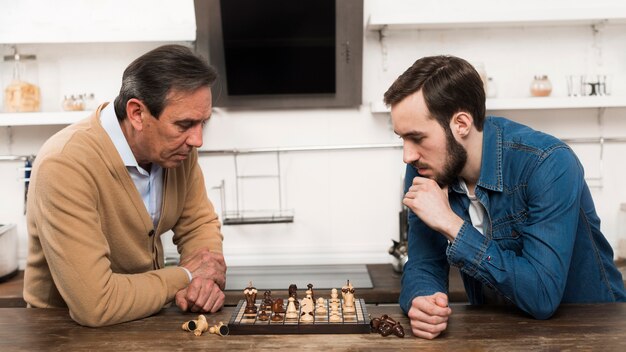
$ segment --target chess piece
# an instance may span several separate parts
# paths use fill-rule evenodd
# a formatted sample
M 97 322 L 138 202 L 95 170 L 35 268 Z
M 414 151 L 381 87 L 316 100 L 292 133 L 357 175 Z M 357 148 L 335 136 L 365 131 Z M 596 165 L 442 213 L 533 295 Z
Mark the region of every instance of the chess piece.
M 288 297 L 288 302 L 287 309 L 285 317 L 287 319 L 297 319 L 298 317 L 298 312 L 296 307 L 295 306 L 295 299 L 292 297 Z
M 401 324 L 385 314 L 380 317 L 382 318 L 374 318 L 369 322 L 373 332 L 377 332 L 385 337 L 393 334 L 398 337 L 403 338 L 405 335 L 404 330 Z
M 314 302 L 316 301 L 315 299 L 315 295 L 313 290 L 313 286 L 310 282 L 309 284 L 307 284 L 308 291 L 312 292 L 311 293 L 311 297 Z
M 209 326 L 205 316 L 203 315 L 199 315 L 197 320 L 191 320 L 187 322 L 186 322 L 182 325 L 182 329 L 186 331 L 193 331 L 195 336 L 199 336 L 204 332 L 208 330 Z
M 333 288 L 331 291 L 331 295 L 330 304 L 336 303 L 339 304 L 340 302 L 339 297 L 338 299 L 338 294 L 337 289 Z
M 329 322 L 340 322 L 343 320 L 342 319 L 339 312 L 339 304 L 337 303 L 331 305 L 330 310 Z
M 262 321 L 266 321 L 269 320 L 269 316 L 266 310 L 262 308 L 258 316 L 258 320 Z
M 316 302 L 316 306 L 315 313 L 317 315 L 326 315 L 328 311 L 327 310 L 326 305 L 326 301 L 323 297 L 319 297 Z
M 209 332 L 212 334 L 216 334 L 220 336 L 225 336 L 229 334 L 229 329 L 227 325 L 223 324 L 224 323 L 220 321 L 219 324 L 215 325 L 214 326 L 209 328 Z
M 298 310 L 299 306 L 299 301 L 297 295 L 297 285 L 295 284 L 291 284 L 288 289 L 288 291 L 289 297 L 293 297 L 295 301 L 295 305 Z
M 285 308 L 283 307 L 283 303 L 284 303 L 282 298 L 277 298 L 273 303 L 272 307 L 273 315 L 271 319 L 271 320 L 276 322 L 284 320 L 283 319 L 283 313 L 285 313 Z
M 261 305 L 261 310 L 270 311 L 272 310 L 272 306 L 273 302 L 271 295 L 271 291 L 269 290 L 268 290 L 264 292 L 264 297 L 263 301 Z
M 348 280 L 347 285 L 342 287 L 343 307 L 342 306 L 344 313 L 351 314 L 352 314 L 356 312 L 355 306 L 355 302 L 354 293 L 355 291 L 353 287 Z
M 315 307 L 313 300 L 311 296 L 311 291 L 307 290 L 306 293 L 306 297 L 302 299 L 301 306 L 300 321 L 303 322 L 313 322 L 314 320 L 314 316 L 313 314 Z
M 256 300 L 257 293 L 257 289 L 256 288 L 252 286 L 252 282 L 250 282 L 248 287 L 247 287 L 243 290 L 246 300 L 246 306 L 244 312 L 244 314 L 252 315 L 256 315 L 257 311 L 257 308 L 255 304 Z

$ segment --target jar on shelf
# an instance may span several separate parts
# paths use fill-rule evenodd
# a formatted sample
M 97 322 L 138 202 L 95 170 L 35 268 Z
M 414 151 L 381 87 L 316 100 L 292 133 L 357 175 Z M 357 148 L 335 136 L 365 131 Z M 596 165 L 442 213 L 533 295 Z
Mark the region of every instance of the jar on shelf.
M 547 75 L 535 75 L 530 87 L 531 96 L 536 97 L 545 97 L 550 95 L 552 91 L 552 85 Z
M 5 76 L 11 77 L 5 80 L 7 84 L 4 88 L 4 112 L 35 112 L 40 110 L 40 90 L 38 85 L 37 66 L 36 55 L 24 55 L 19 53 L 16 47 L 13 47 L 14 53 L 11 55 L 4 56 L 5 68 Z

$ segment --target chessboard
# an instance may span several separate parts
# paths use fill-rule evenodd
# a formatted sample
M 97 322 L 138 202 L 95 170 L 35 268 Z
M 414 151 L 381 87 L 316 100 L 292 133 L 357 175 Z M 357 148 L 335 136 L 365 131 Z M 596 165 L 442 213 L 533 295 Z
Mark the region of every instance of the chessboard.
M 355 312 L 350 314 L 344 313 L 340 307 L 340 321 L 336 322 L 329 321 L 329 316 L 330 308 L 326 301 L 326 315 L 315 314 L 313 322 L 301 322 L 299 318 L 290 319 L 284 317 L 280 321 L 266 320 L 259 319 L 261 300 L 256 300 L 257 314 L 245 314 L 246 300 L 240 300 L 228 324 L 230 334 L 235 335 L 264 334 L 346 334 L 371 333 L 370 320 L 363 298 L 354 300 Z

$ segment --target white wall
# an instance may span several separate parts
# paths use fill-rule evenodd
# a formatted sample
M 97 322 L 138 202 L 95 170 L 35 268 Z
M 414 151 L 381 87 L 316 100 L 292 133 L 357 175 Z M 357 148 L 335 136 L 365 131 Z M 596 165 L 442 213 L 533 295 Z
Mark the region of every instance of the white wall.
M 590 27 L 528 27 L 481 29 L 387 31 L 385 41 L 387 56 L 385 61 L 378 33 L 366 31 L 364 41 L 363 105 L 358 109 L 331 109 L 232 111 L 217 109 L 205 132 L 205 149 L 217 149 L 394 143 L 400 142 L 392 132 L 387 114 L 371 114 L 368 103 L 381 101 L 384 92 L 397 76 L 419 57 L 434 54 L 454 54 L 485 65 L 488 75 L 494 77 L 500 97 L 526 97 L 533 74 L 547 74 L 552 79 L 554 96 L 565 96 L 565 75 L 600 71 L 612 74 L 614 95 L 626 95 L 626 26 L 609 24 L 594 35 Z M 282 207 L 295 210 L 295 222 L 290 224 L 223 226 L 225 254 L 229 265 L 284 264 L 379 263 L 391 261 L 387 249 L 397 234 L 404 166 L 399 149 L 356 151 L 292 152 L 281 154 Z M 38 54 L 44 111 L 58 111 L 63 94 L 86 91 L 95 93 L 98 100 L 108 100 L 115 96 L 123 69 L 132 59 L 160 43 L 65 44 L 24 45 L 21 51 Z M 626 199 L 626 190 L 620 177 L 626 171 L 621 158 L 626 152 L 625 144 L 608 144 L 604 146 L 601 172 L 599 145 L 574 145 L 590 176 L 604 176 L 592 191 L 606 236 L 617 250 L 620 239 L 626 238 L 620 203 Z M 599 126 L 597 109 L 526 111 L 499 111 L 495 112 L 561 137 L 626 136 L 625 108 L 609 108 L 604 112 L 603 125 Z M 26 234 L 23 213 L 23 184 L 19 181 L 18 163 L 3 161 L 0 165 L 0 223 L 15 222 L 19 225 L 21 258 L 26 255 Z M 458 11 L 459 6 L 469 14 L 493 9 L 494 2 L 483 0 L 468 5 L 460 1 L 450 1 L 443 5 L 429 2 L 365 0 L 365 20 L 372 12 L 405 13 L 409 11 L 441 11 L 438 6 L 443 6 L 449 11 Z M 0 154 L 35 154 L 45 139 L 61 127 L 0 127 Z M 220 192 L 213 188 L 225 180 L 227 210 L 235 208 L 233 156 L 204 156 L 201 160 L 210 197 L 221 212 Z M 240 190 L 243 194 L 241 207 L 258 208 L 276 207 L 277 201 L 274 183 L 266 181 L 245 181 Z M 240 174 L 269 173 L 275 171 L 275 155 L 239 156 Z M 555 1 L 557 5 L 572 6 L 571 2 Z M 530 1 L 526 6 L 540 6 L 542 2 Z

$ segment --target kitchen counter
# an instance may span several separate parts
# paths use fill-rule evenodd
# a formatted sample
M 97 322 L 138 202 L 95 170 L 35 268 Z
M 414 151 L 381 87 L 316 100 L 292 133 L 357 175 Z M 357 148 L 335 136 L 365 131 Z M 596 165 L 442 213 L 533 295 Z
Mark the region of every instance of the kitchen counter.
M 197 336 L 180 328 L 184 322 L 196 318 L 195 314 L 181 312 L 175 307 L 162 310 L 159 314 L 140 320 L 96 329 L 79 326 L 70 318 L 67 309 L 36 309 L 0 308 L 0 351 L 73 351 L 77 350 L 118 351 L 224 350 L 235 351 L 249 350 L 260 351 L 274 351 L 278 350 L 295 351 L 311 350 L 318 351 L 379 351 L 383 350 L 448 351 L 512 351 L 579 350 L 626 351 L 626 303 L 612 304 L 562 305 L 550 320 L 535 320 L 513 308 L 492 306 L 471 306 L 463 304 L 451 304 L 453 314 L 450 318 L 446 332 L 434 340 L 424 340 L 412 336 L 407 319 L 397 305 L 367 306 L 370 317 L 379 317 L 384 313 L 401 323 L 405 329 L 406 336 L 402 339 L 394 336 L 383 337 L 377 333 L 345 334 L 247 335 L 230 335 L 222 337 L 208 333 Z M 227 307 L 219 312 L 206 316 L 211 327 L 221 321 L 227 323 L 235 307 Z

